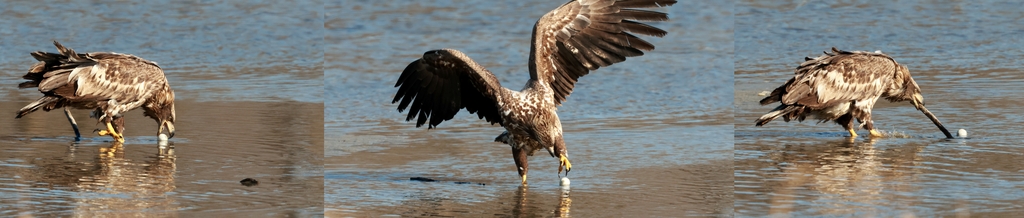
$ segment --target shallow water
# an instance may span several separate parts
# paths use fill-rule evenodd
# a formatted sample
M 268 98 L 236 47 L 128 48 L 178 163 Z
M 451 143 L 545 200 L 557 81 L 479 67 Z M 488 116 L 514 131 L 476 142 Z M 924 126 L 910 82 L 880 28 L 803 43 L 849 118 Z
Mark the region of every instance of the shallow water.
M 415 128 L 390 102 L 395 92 L 394 83 L 406 65 L 430 49 L 457 48 L 490 70 L 506 88 L 518 89 L 528 78 L 526 62 L 531 29 L 537 18 L 564 2 L 536 1 L 460 1 L 355 1 L 344 4 L 326 3 L 325 100 L 325 207 L 328 216 L 401 215 L 410 216 L 597 216 L 643 214 L 668 216 L 691 215 L 727 216 L 732 213 L 732 143 L 731 106 L 727 100 L 732 90 L 732 3 L 682 2 L 666 10 L 672 21 L 651 24 L 670 32 L 666 38 L 642 37 L 657 46 L 655 51 L 594 72 L 580 79 L 571 97 L 559 110 L 573 167 L 571 191 L 564 196 L 555 174 L 558 161 L 541 152 L 530 158 L 529 186 L 522 188 L 507 145 L 492 142 L 503 129 L 482 122 L 465 112 L 433 129 Z M 410 177 L 428 177 L 442 182 L 409 181 Z
M 29 2 L 0 4 L 0 77 L 0 112 L 7 115 L 0 117 L 0 216 L 170 216 L 323 216 L 323 175 L 322 32 L 322 2 L 309 1 L 284 3 L 251 1 L 241 2 L 75 2 L 49 4 Z M 91 132 L 100 126 L 83 110 L 73 111 L 85 138 L 74 144 L 74 134 L 61 111 L 37 112 L 16 120 L 13 112 L 42 95 L 33 89 L 16 89 L 21 77 L 35 61 L 28 53 L 35 51 L 56 52 L 50 40 L 56 40 L 79 52 L 111 51 L 136 55 L 160 63 L 176 93 L 176 135 L 167 146 L 157 145 L 155 122 L 137 110 L 126 114 L 126 143 L 121 146 Z M 239 184 L 244 177 L 259 180 L 259 186 L 246 187 Z
M 873 1 L 782 1 L 771 3 L 760 1 L 739 1 L 736 6 L 736 33 L 735 116 L 735 208 L 738 216 L 785 215 L 798 217 L 844 215 L 861 216 L 1005 216 L 1024 209 L 1024 147 L 1020 146 L 1019 125 L 1024 119 L 1020 114 L 1021 102 L 1015 100 L 1024 93 L 1019 87 L 1024 81 L 1021 57 L 1024 44 L 1019 36 L 1024 30 L 1018 23 L 1024 16 L 1017 3 L 994 1 L 903 1 L 891 4 L 877 4 Z M 763 127 L 753 127 L 754 120 L 775 106 L 758 106 L 759 92 L 770 91 L 788 80 L 804 56 L 816 56 L 833 46 L 845 50 L 881 50 L 907 66 L 922 89 L 928 109 L 939 117 L 951 132 L 965 128 L 971 137 L 946 140 L 938 129 L 908 103 L 889 103 L 881 100 L 872 113 L 877 129 L 909 134 L 913 138 L 847 139 L 848 133 L 835 123 L 774 121 Z

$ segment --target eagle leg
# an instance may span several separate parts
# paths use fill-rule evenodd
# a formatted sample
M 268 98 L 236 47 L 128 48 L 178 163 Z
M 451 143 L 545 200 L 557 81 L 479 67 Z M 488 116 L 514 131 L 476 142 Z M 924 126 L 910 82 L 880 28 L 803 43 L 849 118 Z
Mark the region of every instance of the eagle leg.
M 124 141 L 123 136 L 115 131 L 115 130 L 110 121 L 104 123 L 106 123 L 107 128 L 106 130 L 102 130 L 98 132 L 98 135 L 103 136 L 107 135 L 111 135 L 117 142 L 123 143 Z
M 841 125 L 851 134 L 850 138 L 856 137 L 858 136 L 854 128 L 853 121 L 853 117 L 851 114 L 847 113 L 847 114 L 841 116 L 835 120 L 835 121 Z
M 559 170 L 558 174 L 561 175 L 561 171 L 564 166 L 564 168 L 566 173 L 566 177 L 567 177 L 569 172 L 571 169 L 571 164 L 569 160 L 564 156 L 560 156 L 559 159 L 560 163 Z
M 75 133 L 75 141 L 79 141 L 81 140 L 81 136 L 77 123 L 71 113 L 69 108 L 65 106 L 64 111 L 64 112 Z
M 513 158 L 517 168 L 518 173 L 521 177 L 523 186 L 527 184 L 527 183 L 528 161 L 527 157 L 528 153 L 526 146 L 512 145 L 512 150 Z

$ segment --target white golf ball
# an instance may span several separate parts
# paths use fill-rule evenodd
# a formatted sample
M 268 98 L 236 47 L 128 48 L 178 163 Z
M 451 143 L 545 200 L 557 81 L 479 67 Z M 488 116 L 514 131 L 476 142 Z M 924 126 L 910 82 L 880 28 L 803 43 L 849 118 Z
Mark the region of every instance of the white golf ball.
M 168 140 L 168 136 L 165 134 L 162 133 L 158 135 L 159 142 L 160 141 L 166 141 Z
M 560 185 L 563 186 L 568 186 L 570 185 L 570 181 L 567 177 L 563 177 L 560 182 Z
M 959 129 L 957 133 L 958 136 L 961 137 L 967 137 L 967 131 L 964 129 Z

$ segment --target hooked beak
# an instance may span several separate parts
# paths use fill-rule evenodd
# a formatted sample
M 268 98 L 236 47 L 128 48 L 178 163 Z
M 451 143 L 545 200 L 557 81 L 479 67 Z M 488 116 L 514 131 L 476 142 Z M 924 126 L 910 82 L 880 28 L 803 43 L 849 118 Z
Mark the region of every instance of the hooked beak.
M 169 121 L 163 120 L 165 121 L 161 121 L 160 129 L 158 131 L 158 135 L 163 134 L 164 134 L 166 129 L 167 137 L 168 139 L 173 138 L 175 133 L 175 129 L 173 123 Z
M 525 149 L 518 149 L 513 146 L 512 150 L 514 162 L 515 162 L 518 172 L 522 180 L 522 184 L 526 184 L 526 175 L 528 171 L 527 153 Z

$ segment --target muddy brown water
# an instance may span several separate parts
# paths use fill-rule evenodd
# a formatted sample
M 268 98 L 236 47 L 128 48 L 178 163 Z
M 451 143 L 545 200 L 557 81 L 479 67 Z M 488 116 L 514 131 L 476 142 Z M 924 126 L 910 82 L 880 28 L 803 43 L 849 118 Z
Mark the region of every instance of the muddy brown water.
M 1007 1 L 966 2 L 962 1 L 903 1 L 891 3 L 868 1 L 738 1 L 736 7 L 737 49 L 735 83 L 735 203 L 737 216 L 772 216 L 937 217 L 1004 217 L 1019 214 L 1024 204 L 1024 150 L 1020 143 L 1021 101 L 1024 63 L 1020 60 L 1023 42 L 1018 35 L 1024 31 L 1017 23 L 1023 15 L 1018 4 Z M 757 105 L 762 91 L 770 91 L 792 77 L 793 71 L 805 56 L 816 56 L 833 46 L 845 50 L 881 50 L 908 67 L 922 90 L 927 106 L 954 134 L 959 129 L 967 129 L 969 137 L 949 140 L 920 112 L 907 102 L 893 104 L 881 99 L 872 112 L 876 129 L 907 134 L 910 138 L 847 139 L 848 133 L 835 123 L 816 124 L 812 119 L 802 123 L 777 120 L 762 127 L 754 127 L 754 120 L 774 107 Z
M 561 216 L 593 217 L 644 214 L 655 216 L 729 216 L 732 212 L 732 135 L 730 95 L 732 90 L 732 8 L 729 2 L 684 1 L 665 10 L 673 21 L 650 23 L 669 32 L 666 38 L 642 37 L 658 47 L 644 56 L 598 70 L 580 79 L 572 95 L 559 110 L 573 169 L 569 176 L 572 184 L 566 195 L 559 186 L 558 161 L 542 152 L 530 158 L 529 186 L 521 187 L 508 145 L 492 142 L 504 129 L 490 125 L 465 112 L 433 129 L 416 128 L 390 103 L 397 88 L 392 88 L 404 67 L 430 49 L 457 48 L 493 72 L 503 85 L 517 91 L 528 78 L 526 62 L 531 29 L 541 15 L 565 2 L 537 1 L 355 1 L 344 4 L 329 1 L 326 6 L 325 95 L 325 208 L 327 216 L 445 216 L 468 217 L 489 216 L 540 217 Z M 446 181 L 461 181 L 486 185 L 410 181 L 414 176 Z

